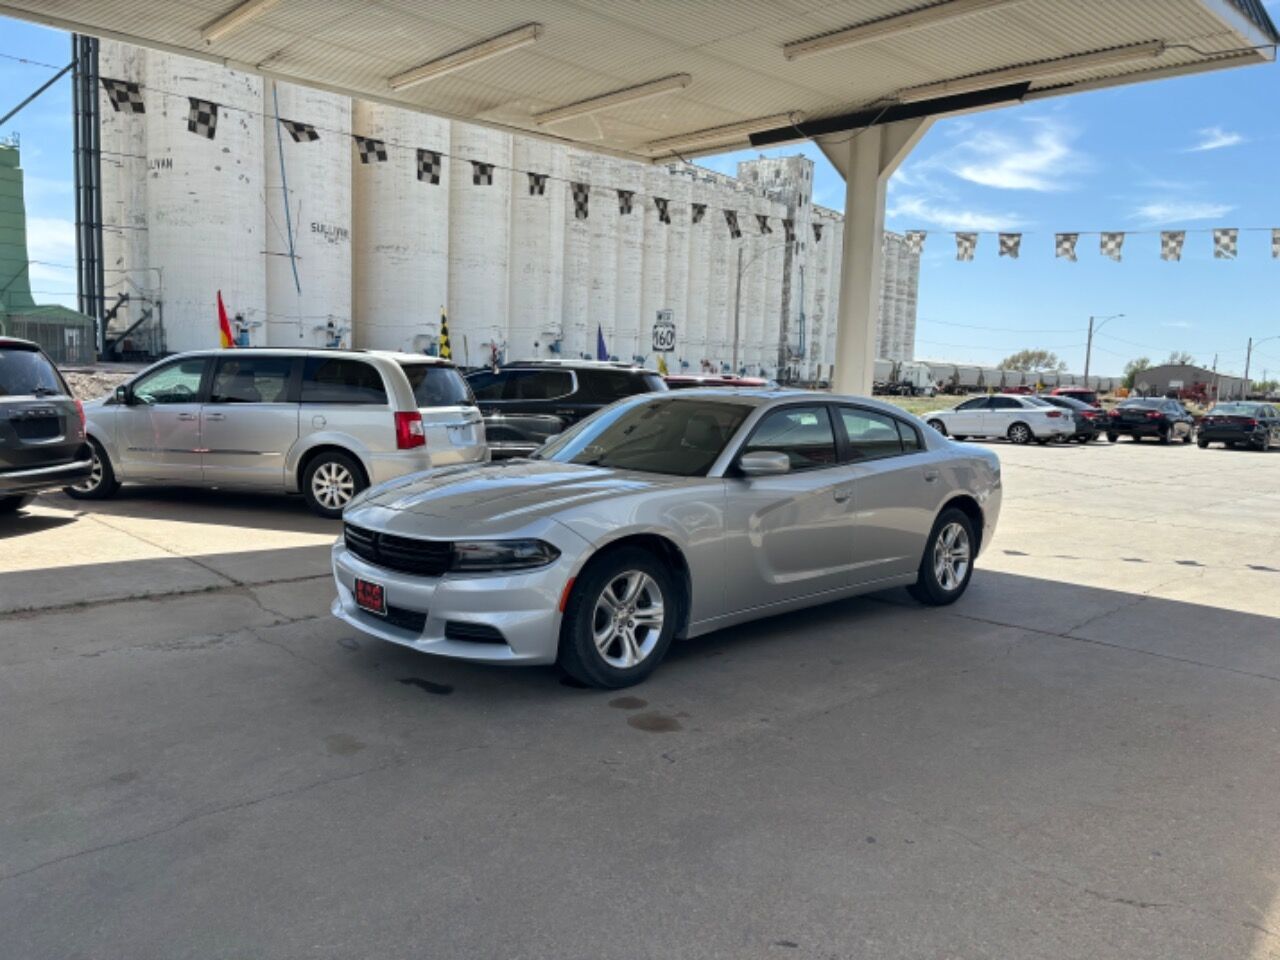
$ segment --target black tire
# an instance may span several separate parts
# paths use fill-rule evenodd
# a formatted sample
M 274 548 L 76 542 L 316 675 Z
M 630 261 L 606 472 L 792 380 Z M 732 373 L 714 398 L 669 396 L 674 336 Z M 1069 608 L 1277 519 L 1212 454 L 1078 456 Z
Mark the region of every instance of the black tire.
M 944 436 L 949 435 L 945 424 L 940 420 L 936 419 L 932 419 L 927 421 L 927 425 L 934 429 L 940 434 Z
M 117 493 L 121 485 L 114 474 L 114 470 L 107 454 L 96 440 L 89 439 L 93 460 L 93 474 L 80 484 L 64 487 L 63 492 L 74 499 L 87 500 L 101 500 L 110 498 Z
M 1106 434 L 1108 442 L 1113 443 L 1118 443 L 1119 435 L 1113 432 L 1109 432 Z
M 23 509 L 33 498 L 31 495 L 15 495 L 13 496 L 0 497 L 0 515 L 13 514 Z
M 1193 432 L 1189 429 L 1187 433 L 1181 438 L 1184 444 L 1189 444 L 1194 440 Z
M 1263 437 L 1258 446 L 1259 452 L 1268 453 L 1271 449 L 1271 441 L 1269 433 L 1263 435 Z
M 1019 421 L 1014 423 L 1009 427 L 1006 435 L 1008 440 L 1012 443 L 1019 445 L 1025 445 L 1031 442 L 1034 436 L 1030 428 L 1024 423 Z
M 680 597 L 667 566 L 646 549 L 626 546 L 606 551 L 592 559 L 577 578 L 565 608 L 560 635 L 558 665 L 567 675 L 589 686 L 604 689 L 617 689 L 643 682 L 664 657 L 672 641 L 680 611 Z M 657 628 L 644 626 L 632 618 L 657 602 L 662 615 Z M 626 591 L 638 583 L 638 592 L 628 606 Z M 629 667 L 624 661 L 640 657 Z M 643 635 L 636 634 L 638 629 L 646 629 Z
M 1168 445 L 1171 441 L 1172 437 L 1172 428 L 1167 427 L 1160 430 L 1158 436 L 1159 442 L 1164 445 Z
M 326 450 L 316 455 L 308 461 L 302 477 L 302 493 L 310 509 L 319 516 L 329 519 L 338 519 L 351 499 L 368 487 L 368 481 L 360 464 L 354 457 L 344 452 Z
M 1202 438 L 1197 439 L 1197 444 L 1200 449 L 1207 449 L 1209 445 L 1209 440 Z
M 953 435 L 952 439 L 958 442 L 962 442 L 968 439 L 968 435 Z
M 929 535 L 918 571 L 918 580 L 907 588 L 912 597 L 922 604 L 933 606 L 949 605 L 959 599 L 965 592 L 972 576 L 975 548 L 977 543 L 971 519 L 961 509 L 947 508 L 940 513 Z M 944 583 L 947 568 L 951 570 L 951 576 L 955 575 L 954 565 L 942 560 L 938 554 L 940 550 L 948 550 L 942 539 L 957 525 L 963 531 L 963 547 L 967 554 L 963 572 L 950 586 Z

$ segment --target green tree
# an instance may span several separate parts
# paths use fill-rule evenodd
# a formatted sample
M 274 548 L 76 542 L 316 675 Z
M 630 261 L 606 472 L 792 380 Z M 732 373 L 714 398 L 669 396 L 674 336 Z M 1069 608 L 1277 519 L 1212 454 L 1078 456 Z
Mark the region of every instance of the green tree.
M 1130 361 L 1125 366 L 1123 384 L 1127 389 L 1132 390 L 1139 374 L 1152 366 L 1150 359 L 1146 357 L 1141 357 Z
M 1067 365 L 1056 354 L 1050 351 L 1041 349 L 1025 349 L 1006 358 L 1000 362 L 999 367 L 1003 369 L 1014 370 L 1026 372 L 1035 371 L 1066 371 Z
M 1172 365 L 1188 365 L 1194 363 L 1194 358 L 1189 352 L 1183 351 L 1172 351 L 1166 363 Z

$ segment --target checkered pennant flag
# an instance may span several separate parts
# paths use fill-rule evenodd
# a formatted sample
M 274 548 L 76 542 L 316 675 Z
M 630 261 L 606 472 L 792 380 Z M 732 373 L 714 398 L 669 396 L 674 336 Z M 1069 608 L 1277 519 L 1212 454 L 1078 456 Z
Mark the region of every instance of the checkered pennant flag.
M 626 215 L 632 212 L 634 193 L 632 190 L 617 189 L 617 193 L 619 205 L 619 215 Z
M 494 164 L 473 160 L 471 162 L 473 169 L 473 185 L 482 186 L 488 186 L 493 184 L 494 174 Z
M 436 151 L 418 148 L 416 152 L 417 166 L 417 180 L 434 185 L 440 185 L 442 173 L 442 154 Z
M 670 224 L 671 220 L 669 208 L 669 199 L 655 196 L 653 199 L 658 216 L 658 222 L 665 224 Z
M 281 124 L 295 142 L 314 142 L 319 140 L 319 135 L 315 126 L 304 122 L 280 119 Z
M 187 126 L 188 131 L 211 140 L 215 138 L 218 116 L 218 105 L 213 102 L 193 97 L 188 97 L 190 103 Z
M 736 239 L 741 238 L 742 234 L 739 224 L 736 211 L 725 209 L 724 214 L 731 238 Z
M 812 228 L 815 242 L 820 242 L 822 238 L 822 233 L 823 225 L 820 223 L 813 223 Z
M 385 141 L 356 135 L 352 135 L 357 146 L 361 163 L 366 164 L 373 162 L 385 162 L 388 158 Z
M 577 182 L 572 182 L 571 188 L 574 211 L 575 219 L 586 220 L 589 215 L 589 184 Z
M 1100 239 L 1100 253 L 1116 262 L 1122 261 L 1122 252 L 1125 236 L 1124 232 L 1102 232 Z
M 771 234 L 772 230 L 768 222 L 768 215 L 756 214 L 759 230 L 761 235 Z
M 1214 252 L 1214 259 L 1235 259 L 1238 251 L 1238 228 L 1215 228 L 1213 232 Z
M 978 240 L 978 234 L 972 232 L 964 233 L 956 232 L 955 237 L 957 251 L 956 256 L 957 261 L 970 261 L 974 260 L 975 253 Z
M 784 233 L 785 241 L 789 243 L 794 242 L 796 238 L 794 221 L 791 219 L 783 219 L 782 222 Z
M 1079 237 L 1079 233 L 1056 233 L 1055 238 L 1055 257 L 1069 260 L 1075 263 L 1078 259 L 1076 249 Z
M 694 224 L 700 223 L 703 219 L 705 215 L 707 207 L 706 203 L 691 203 L 691 222 Z
M 548 175 L 531 172 L 527 172 L 529 196 L 541 196 L 545 194 Z
M 1008 257 L 1016 260 L 1019 256 L 1022 233 L 1000 233 L 998 238 L 999 242 L 998 256 L 1003 257 Z
M 1182 257 L 1182 251 L 1186 235 L 1185 231 L 1161 231 L 1161 259 L 1165 261 L 1180 261 Z
M 1280 228 L 1272 228 L 1272 238 L 1271 247 L 1272 257 L 1276 259 L 1280 259 Z
M 138 83 L 104 77 L 100 77 L 101 82 L 108 95 L 114 111 L 119 112 L 123 110 L 137 114 L 145 114 L 145 107 L 142 99 L 140 87 Z
M 906 252 L 911 255 L 918 255 L 922 253 L 925 240 L 927 235 L 925 231 L 907 231 L 904 236 Z

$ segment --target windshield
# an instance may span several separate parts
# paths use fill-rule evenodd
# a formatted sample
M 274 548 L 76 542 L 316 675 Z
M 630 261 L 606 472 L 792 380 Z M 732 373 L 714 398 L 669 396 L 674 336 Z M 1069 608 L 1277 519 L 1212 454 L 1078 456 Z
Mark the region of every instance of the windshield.
M 547 445 L 533 457 L 539 459 L 681 476 L 704 476 L 751 411 L 749 405 L 698 398 L 678 396 L 646 402 L 623 403 L 606 408 Z
M 1031 396 L 1020 398 L 1034 406 L 1045 407 L 1052 407 L 1054 404 L 1042 398 Z
M 68 393 L 52 363 L 39 351 L 22 348 L 0 347 L 0 396 L 61 395 Z
M 1260 408 L 1258 404 L 1234 402 L 1215 405 L 1209 412 L 1211 415 L 1226 415 L 1257 416 Z
M 467 383 L 454 367 L 423 363 L 409 364 L 401 364 L 414 394 L 417 404 L 420 408 L 467 405 L 473 405 L 474 401 Z

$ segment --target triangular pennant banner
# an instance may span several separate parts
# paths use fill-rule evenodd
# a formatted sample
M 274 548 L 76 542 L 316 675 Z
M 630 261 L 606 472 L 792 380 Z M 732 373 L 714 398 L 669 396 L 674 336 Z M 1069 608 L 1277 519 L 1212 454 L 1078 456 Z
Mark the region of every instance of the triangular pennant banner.
M 814 222 L 812 228 L 815 242 L 820 242 L 822 238 L 822 234 L 823 224 Z
M 146 113 L 139 83 L 103 77 L 99 78 L 108 95 L 114 111 L 118 112 L 123 111 L 141 114 Z
M 315 126 L 303 122 L 281 119 L 280 123 L 289 134 L 294 142 L 314 142 L 319 140 L 319 134 Z
M 1008 257 L 1014 259 L 1019 257 L 1022 233 L 999 233 L 999 246 L 998 255 L 1001 257 Z
M 736 211 L 725 209 L 724 214 L 731 238 L 736 239 L 740 238 L 742 235 L 739 225 Z
M 653 199 L 657 213 L 659 222 L 665 224 L 671 224 L 669 208 L 669 199 L 655 196 Z
M 768 215 L 756 214 L 759 230 L 761 235 L 771 234 L 772 230 L 768 222 Z
M 794 221 L 791 219 L 782 219 L 785 241 L 789 243 L 794 242 L 796 238 Z
M 485 163 L 480 161 L 472 160 L 473 174 L 473 185 L 480 186 L 488 186 L 493 184 L 494 174 L 494 165 L 490 163 Z
M 1235 259 L 1238 251 L 1238 228 L 1215 228 L 1213 232 L 1214 252 L 1214 259 Z
M 1056 233 L 1055 238 L 1055 257 L 1069 260 L 1075 263 L 1078 259 L 1076 250 L 1079 237 L 1079 233 Z
M 388 158 L 385 141 L 352 134 L 358 150 L 361 163 L 366 164 L 373 162 L 385 162 Z
M 589 185 L 585 183 L 572 182 L 572 195 L 575 219 L 586 220 L 589 215 Z
M 211 140 L 215 138 L 218 115 L 218 105 L 213 102 L 193 97 L 188 97 L 190 106 L 187 127 L 189 132 L 199 135 Z
M 1185 231 L 1161 231 L 1161 259 L 1165 261 L 1180 261 L 1185 240 Z
M 700 223 L 703 219 L 705 215 L 707 207 L 706 203 L 691 203 L 691 222 L 695 224 Z
M 1122 253 L 1125 237 L 1124 232 L 1102 232 L 1100 239 L 1100 253 L 1116 262 L 1122 261 Z
M 529 196 L 541 196 L 545 194 L 548 175 L 532 172 L 527 172 Z
M 918 255 L 922 253 L 925 240 L 927 235 L 925 231 L 907 231 L 904 236 L 906 252 L 911 255 Z
M 436 185 L 440 185 L 442 172 L 442 157 L 440 152 L 420 148 L 416 150 L 417 162 L 417 180 Z
M 634 191 L 630 190 L 617 189 L 617 193 L 619 205 L 619 215 L 626 215 L 631 213 L 633 205 Z
M 957 250 L 956 257 L 957 261 L 972 261 L 974 258 L 979 234 L 971 232 L 962 233 L 958 232 L 955 235 L 956 246 Z
M 1276 259 L 1280 259 L 1280 228 L 1272 228 L 1272 241 L 1271 245 L 1272 257 Z

